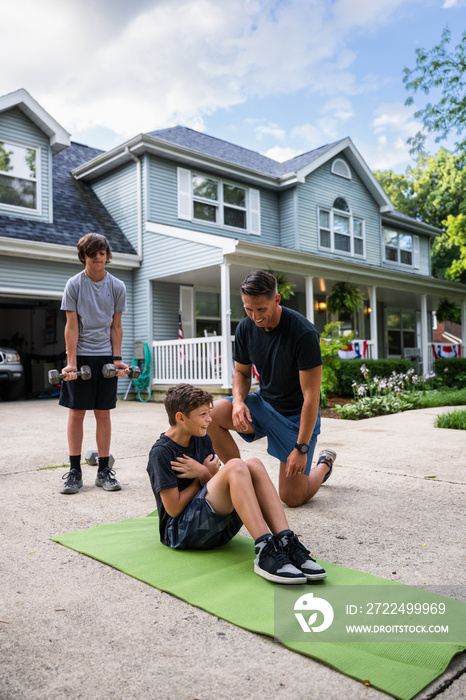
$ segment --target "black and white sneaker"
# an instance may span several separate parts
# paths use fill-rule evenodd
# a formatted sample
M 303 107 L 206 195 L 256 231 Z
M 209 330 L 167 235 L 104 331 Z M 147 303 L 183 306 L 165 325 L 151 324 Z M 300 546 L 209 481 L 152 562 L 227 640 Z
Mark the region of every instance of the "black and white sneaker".
M 310 556 L 310 553 L 293 532 L 291 530 L 278 534 L 276 538 L 285 555 L 291 562 L 295 566 L 304 574 L 307 580 L 318 580 L 326 578 L 327 574 L 325 570 Z
M 319 454 L 318 459 L 316 465 L 322 463 L 326 464 L 329 468 L 328 472 L 325 475 L 322 483 L 326 482 L 330 476 L 332 472 L 334 462 L 337 456 L 335 451 L 331 449 L 327 448 L 322 450 Z
M 117 479 L 113 477 L 115 476 L 115 471 L 110 469 L 111 468 L 106 468 L 101 471 L 97 472 L 96 480 L 95 481 L 95 485 L 101 487 L 106 491 L 116 491 L 121 490 L 121 486 Z
M 59 493 L 66 494 L 73 494 L 78 493 L 79 489 L 83 486 L 82 475 L 80 472 L 72 469 L 61 478 L 66 481 Z
M 255 545 L 256 558 L 254 562 L 254 572 L 258 575 L 271 582 L 285 584 L 301 584 L 306 583 L 307 578 L 301 571 L 292 564 L 278 544 L 275 537 L 271 535 Z

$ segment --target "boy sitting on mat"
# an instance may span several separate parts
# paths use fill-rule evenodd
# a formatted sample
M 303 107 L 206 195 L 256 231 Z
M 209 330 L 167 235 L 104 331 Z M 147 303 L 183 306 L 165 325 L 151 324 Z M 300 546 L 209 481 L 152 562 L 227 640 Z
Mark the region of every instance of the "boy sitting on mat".
M 222 466 L 214 452 L 207 429 L 211 420 L 212 396 L 207 392 L 191 385 L 181 384 L 168 389 L 164 402 L 170 426 L 151 448 L 147 469 L 157 504 L 161 543 L 172 548 L 187 549 L 209 549 L 228 543 L 244 524 L 255 540 L 254 572 L 273 583 L 298 584 L 325 578 L 327 573 L 319 566 L 289 527 L 281 502 L 262 462 L 256 458 L 247 459 L 233 458 Z

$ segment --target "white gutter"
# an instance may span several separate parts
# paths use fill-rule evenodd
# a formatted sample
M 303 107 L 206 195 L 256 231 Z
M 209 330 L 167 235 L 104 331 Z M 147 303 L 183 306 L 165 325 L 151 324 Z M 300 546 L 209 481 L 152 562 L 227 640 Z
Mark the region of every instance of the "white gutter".
M 30 258 L 42 260 L 49 260 L 80 264 L 78 259 L 76 247 L 72 246 L 59 245 L 44 242 L 0 237 L 0 255 Z M 112 267 L 124 269 L 132 269 L 140 267 L 142 257 L 132 254 L 127 254 L 112 252 Z

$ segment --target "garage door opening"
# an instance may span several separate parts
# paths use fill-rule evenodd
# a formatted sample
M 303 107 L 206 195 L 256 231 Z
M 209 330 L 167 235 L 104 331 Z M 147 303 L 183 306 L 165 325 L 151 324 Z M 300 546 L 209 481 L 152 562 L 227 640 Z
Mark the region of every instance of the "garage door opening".
M 48 381 L 48 370 L 54 368 L 61 369 L 65 364 L 65 353 L 64 330 L 66 318 L 65 312 L 60 310 L 60 299 L 41 299 L 9 297 L 0 297 L 0 346 L 11 348 L 19 353 L 24 371 L 24 378 L 20 398 L 35 398 L 59 393 Z M 9 398 L 6 389 L 3 393 L 4 398 Z

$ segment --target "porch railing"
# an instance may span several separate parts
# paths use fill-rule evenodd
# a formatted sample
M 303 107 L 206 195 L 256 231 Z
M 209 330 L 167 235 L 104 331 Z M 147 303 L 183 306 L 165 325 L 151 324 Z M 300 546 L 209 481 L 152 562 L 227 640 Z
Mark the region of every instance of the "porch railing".
M 223 375 L 225 368 L 225 363 L 222 364 L 221 345 L 222 338 L 217 336 L 202 338 L 195 338 L 160 341 L 153 341 L 153 360 L 154 372 L 153 381 L 157 384 L 167 384 L 184 382 L 189 384 L 214 385 L 224 385 L 226 379 Z M 230 352 L 232 353 L 234 336 L 230 337 Z M 232 367 L 232 361 L 226 365 Z M 231 376 L 228 380 L 231 387 Z

